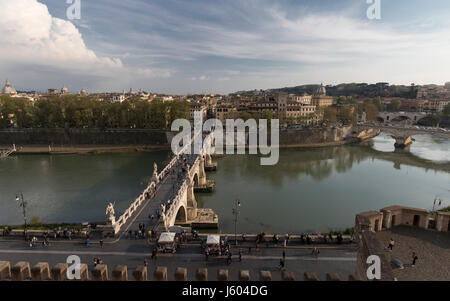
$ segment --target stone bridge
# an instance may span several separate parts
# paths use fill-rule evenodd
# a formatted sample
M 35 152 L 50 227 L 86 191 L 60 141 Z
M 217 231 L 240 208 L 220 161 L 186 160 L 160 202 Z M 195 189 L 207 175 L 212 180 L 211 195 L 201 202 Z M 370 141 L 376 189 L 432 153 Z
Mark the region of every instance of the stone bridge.
M 175 225 L 185 225 L 197 220 L 200 209 L 197 208 L 197 203 L 194 193 L 196 191 L 210 191 L 214 189 L 214 183 L 207 180 L 205 169 L 211 170 L 215 168 L 217 164 L 213 163 L 211 155 L 214 151 L 212 132 L 207 135 L 199 133 L 202 137 L 204 142 L 200 154 L 192 154 L 194 138 L 176 155 L 172 159 L 162 171 L 158 173 L 156 162 L 152 178 L 148 186 L 144 191 L 116 221 L 113 205 L 109 205 L 106 213 L 108 222 L 106 227 L 99 226 L 101 231 L 109 231 L 115 234 L 121 232 L 123 234 L 130 230 L 136 230 L 142 223 L 146 225 L 146 229 L 167 229 Z M 215 219 L 211 224 L 218 224 L 217 215 L 213 214 Z M 212 210 L 202 209 L 207 211 L 211 214 Z M 155 216 L 155 218 L 150 219 L 149 216 Z
M 405 121 L 409 122 L 416 123 L 420 120 L 426 117 L 426 113 L 422 112 L 380 112 L 378 116 L 379 120 L 383 122 L 383 123 L 396 122 L 400 122 Z
M 392 138 L 396 140 L 395 146 L 399 148 L 404 148 L 411 144 L 414 141 L 413 136 L 423 134 L 430 134 L 446 138 L 450 138 L 450 132 L 445 132 L 437 128 L 432 129 L 428 129 L 409 127 L 399 127 L 385 126 L 381 124 L 379 125 L 370 125 L 358 126 L 359 131 L 364 131 L 369 129 L 373 129 L 378 130 L 381 132 L 389 133 Z

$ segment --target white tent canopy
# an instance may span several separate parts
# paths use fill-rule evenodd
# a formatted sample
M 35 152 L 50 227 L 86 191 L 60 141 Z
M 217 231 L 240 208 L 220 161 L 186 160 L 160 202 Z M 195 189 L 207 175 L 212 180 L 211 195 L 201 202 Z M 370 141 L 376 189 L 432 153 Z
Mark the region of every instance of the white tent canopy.
M 158 242 L 159 243 L 170 243 L 174 242 L 174 240 L 176 233 L 166 232 L 162 232 L 160 236 Z
M 220 235 L 208 235 L 207 240 L 207 245 L 219 245 L 220 243 Z

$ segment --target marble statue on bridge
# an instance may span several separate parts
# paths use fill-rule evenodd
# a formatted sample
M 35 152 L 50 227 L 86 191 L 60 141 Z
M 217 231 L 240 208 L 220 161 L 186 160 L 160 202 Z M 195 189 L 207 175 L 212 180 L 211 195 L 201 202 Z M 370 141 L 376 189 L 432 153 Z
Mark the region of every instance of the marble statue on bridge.
M 158 171 L 158 167 L 156 163 L 154 163 L 154 168 L 153 175 L 151 181 L 156 183 L 157 185 L 159 182 Z
M 114 225 L 115 223 L 115 212 L 114 208 L 115 204 L 109 203 L 109 204 L 106 209 L 106 213 L 107 221 L 110 225 Z
M 161 204 L 161 216 L 162 222 L 166 232 L 168 231 L 168 227 L 166 213 L 166 208 L 165 204 Z

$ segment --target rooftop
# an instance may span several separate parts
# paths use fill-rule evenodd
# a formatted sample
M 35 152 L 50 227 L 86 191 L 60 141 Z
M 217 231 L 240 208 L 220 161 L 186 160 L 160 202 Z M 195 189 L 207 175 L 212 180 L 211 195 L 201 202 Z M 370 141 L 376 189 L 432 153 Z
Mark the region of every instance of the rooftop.
M 450 237 L 449 233 L 443 232 L 428 231 L 423 229 L 405 226 L 399 226 L 386 231 L 377 232 L 375 235 L 385 249 L 388 245 L 391 238 L 396 242 L 392 252 L 385 251 L 390 262 L 393 258 L 401 260 L 404 265 L 404 269 L 393 269 L 393 275 L 400 281 L 448 281 L 450 278 Z M 413 251 L 419 257 L 414 267 L 411 266 Z

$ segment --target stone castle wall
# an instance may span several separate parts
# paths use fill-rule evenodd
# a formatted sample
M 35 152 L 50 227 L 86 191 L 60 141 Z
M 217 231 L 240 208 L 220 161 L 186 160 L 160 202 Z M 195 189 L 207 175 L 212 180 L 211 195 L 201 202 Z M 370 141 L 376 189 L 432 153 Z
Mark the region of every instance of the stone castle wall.
M 80 264 L 80 281 L 126 281 L 130 280 L 137 281 L 168 281 L 168 271 L 167 267 L 161 266 L 155 268 L 153 274 L 149 274 L 147 266 L 138 266 L 130 274 L 126 265 L 116 265 L 109 273 L 107 265 L 99 264 L 89 272 L 87 264 Z M 45 281 L 49 280 L 58 281 L 68 281 L 67 273 L 69 266 L 65 263 L 60 263 L 50 268 L 49 264 L 45 262 L 40 262 L 33 266 L 28 262 L 19 262 L 13 265 L 9 262 L 5 261 L 0 261 L 0 280 L 25 281 L 29 280 L 38 281 Z M 173 279 L 176 281 L 186 281 L 190 280 L 201 281 L 207 281 L 213 278 L 217 281 L 229 281 L 229 273 L 228 269 L 218 269 L 216 276 L 208 275 L 208 268 L 197 268 L 194 279 L 188 279 L 188 272 L 186 268 L 178 267 L 175 271 Z M 258 275 L 251 275 L 250 271 L 246 270 L 240 270 L 237 274 L 239 281 L 296 281 L 295 273 L 288 271 L 282 271 L 280 279 L 273 279 L 271 271 L 260 271 Z M 306 272 L 303 275 L 303 281 L 320 281 L 314 273 Z M 324 280 L 329 281 L 341 281 L 340 277 L 336 274 L 327 274 Z M 343 280 L 354 281 L 357 280 L 353 275 L 349 275 L 348 279 Z

